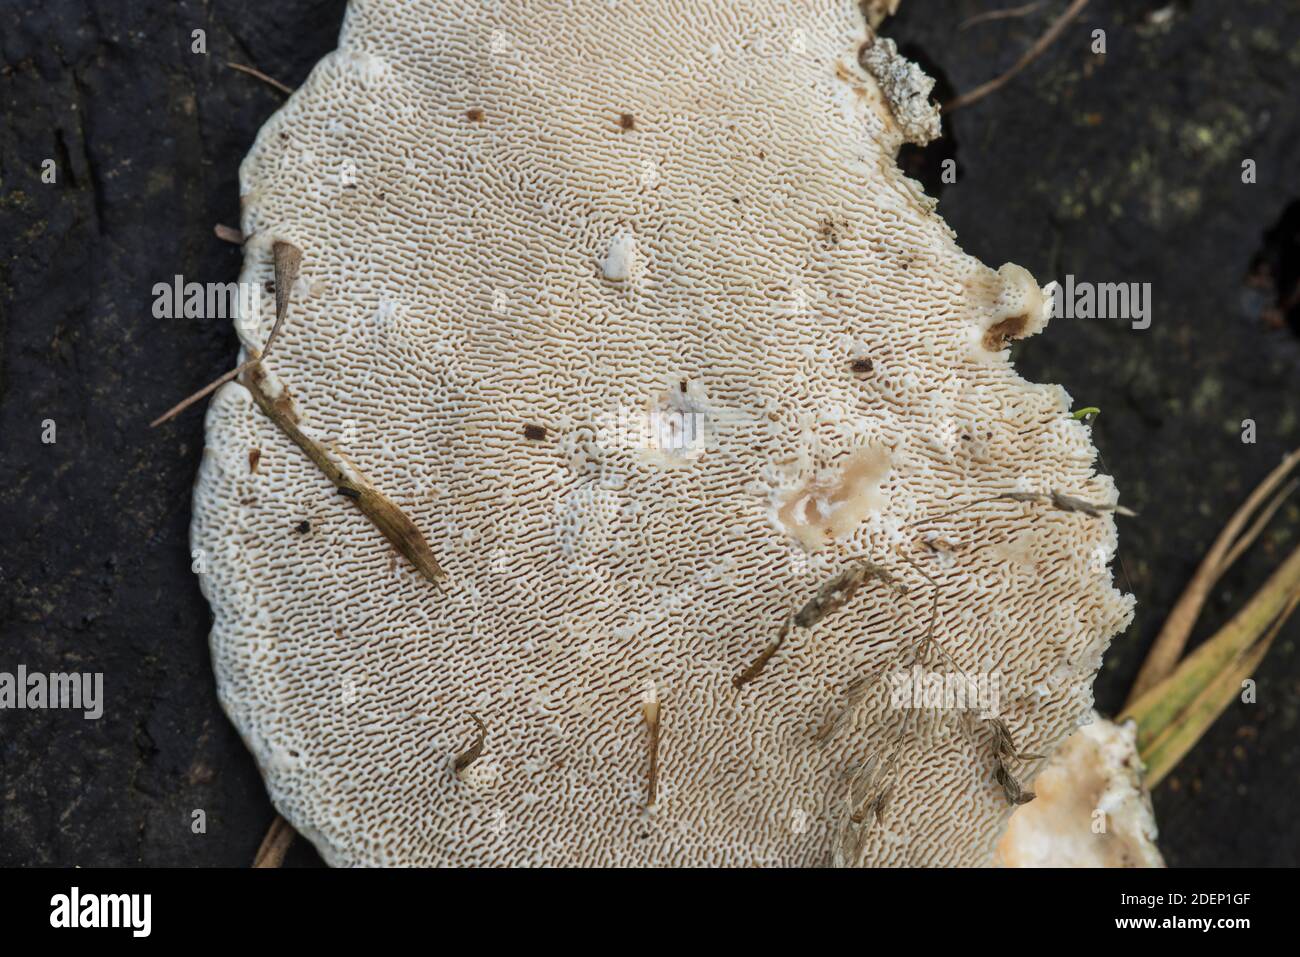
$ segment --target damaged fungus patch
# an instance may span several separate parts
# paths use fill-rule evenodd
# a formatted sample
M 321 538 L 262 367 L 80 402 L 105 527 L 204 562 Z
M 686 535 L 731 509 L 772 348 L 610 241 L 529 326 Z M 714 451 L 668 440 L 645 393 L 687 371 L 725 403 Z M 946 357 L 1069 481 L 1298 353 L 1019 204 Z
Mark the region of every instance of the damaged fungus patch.
M 990 268 L 962 252 L 930 201 L 895 165 L 898 145 L 938 129 L 927 78 L 871 32 L 857 0 L 666 0 L 662 3 L 352 0 L 338 46 L 265 125 L 241 169 L 244 282 L 270 281 L 275 243 L 302 250 L 290 316 L 266 360 L 211 399 L 191 539 L 208 557 L 201 584 L 214 612 L 211 646 L 221 703 L 255 756 L 276 809 L 334 865 L 770 865 L 987 863 L 1011 809 L 1009 786 L 1033 790 L 1033 767 L 995 753 L 989 734 L 890 706 L 891 675 L 913 663 L 1000 678 L 1000 715 L 1018 755 L 1050 753 L 1088 711 L 1100 654 L 1131 611 L 1110 580 L 1115 492 L 1061 388 L 1027 383 L 1012 368 L 1002 340 L 1039 332 L 1047 318 L 1041 287 L 1020 267 Z M 268 292 L 259 318 L 238 324 L 246 356 L 259 355 L 275 312 Z M 846 792 L 854 798 L 852 854 L 838 844 Z M 471 714 L 491 733 L 459 775 L 451 772 L 477 745 Z
M 1019 315 L 998 321 L 985 332 L 983 340 L 984 349 L 995 352 L 1002 350 L 1010 340 L 1018 339 L 1022 336 L 1029 322 L 1029 317 L 1025 315 Z

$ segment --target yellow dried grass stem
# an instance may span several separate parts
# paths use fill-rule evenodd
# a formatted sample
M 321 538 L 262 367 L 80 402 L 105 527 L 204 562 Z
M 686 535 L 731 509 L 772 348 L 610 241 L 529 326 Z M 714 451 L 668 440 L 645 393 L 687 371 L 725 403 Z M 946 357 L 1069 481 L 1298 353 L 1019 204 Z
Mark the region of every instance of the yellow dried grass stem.
M 1276 634 L 1300 602 L 1300 548 L 1296 549 L 1231 621 L 1185 659 L 1169 676 L 1136 698 L 1123 712 L 1122 718 L 1137 722 L 1137 746 L 1147 768 L 1147 784 L 1154 787 L 1196 742 L 1239 693 L 1241 685 L 1262 659 Z
M 1142 666 L 1130 692 L 1127 707 L 1131 707 L 1149 690 L 1166 678 L 1175 669 L 1205 602 L 1221 577 L 1254 541 L 1295 486 L 1290 483 L 1274 494 L 1300 461 L 1300 449 L 1286 457 L 1251 494 L 1224 527 L 1166 620 Z M 1256 512 L 1261 512 L 1254 522 L 1246 527 Z

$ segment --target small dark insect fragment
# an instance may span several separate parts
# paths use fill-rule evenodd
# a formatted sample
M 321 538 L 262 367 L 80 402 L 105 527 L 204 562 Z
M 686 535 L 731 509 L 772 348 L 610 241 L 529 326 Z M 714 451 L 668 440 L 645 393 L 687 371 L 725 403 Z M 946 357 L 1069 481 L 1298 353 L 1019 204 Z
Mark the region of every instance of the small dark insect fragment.
M 300 534 L 305 534 L 309 533 L 311 529 L 311 523 L 307 520 L 301 520 L 295 527 L 295 531 Z
M 486 728 L 482 721 L 475 715 L 470 715 L 478 730 L 478 736 L 470 747 L 455 758 L 453 765 L 454 772 L 458 775 L 480 758 L 486 738 Z

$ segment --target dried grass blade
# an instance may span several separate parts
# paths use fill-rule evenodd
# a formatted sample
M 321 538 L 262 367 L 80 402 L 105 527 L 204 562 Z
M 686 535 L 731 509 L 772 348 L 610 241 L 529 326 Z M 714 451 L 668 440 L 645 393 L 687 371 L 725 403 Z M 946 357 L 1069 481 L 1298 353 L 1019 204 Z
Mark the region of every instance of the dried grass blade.
M 1300 590 L 1300 548 L 1297 548 L 1237 614 L 1212 637 L 1194 651 L 1165 679 L 1145 692 L 1123 710 L 1123 717 L 1137 721 L 1137 741 L 1140 753 L 1150 748 L 1209 687 L 1257 644 L 1289 607 Z
M 1223 528 L 1170 613 L 1152 645 L 1130 692 L 1127 706 L 1131 707 L 1148 691 L 1171 674 L 1183 652 L 1206 600 L 1223 574 L 1262 530 L 1263 525 L 1281 503 L 1282 496 L 1276 497 L 1249 531 L 1243 532 L 1251 518 L 1281 485 L 1300 461 L 1300 449 L 1290 454 L 1256 487 Z
M 1242 683 L 1253 675 L 1267 653 L 1279 631 L 1300 603 L 1299 594 L 1293 596 L 1264 637 L 1207 686 L 1156 739 L 1140 752 L 1146 771 L 1146 786 L 1153 788 L 1158 785 L 1240 694 Z
M 282 816 L 277 815 L 267 832 L 255 856 L 252 868 L 278 868 L 282 866 L 285 857 L 297 834 Z

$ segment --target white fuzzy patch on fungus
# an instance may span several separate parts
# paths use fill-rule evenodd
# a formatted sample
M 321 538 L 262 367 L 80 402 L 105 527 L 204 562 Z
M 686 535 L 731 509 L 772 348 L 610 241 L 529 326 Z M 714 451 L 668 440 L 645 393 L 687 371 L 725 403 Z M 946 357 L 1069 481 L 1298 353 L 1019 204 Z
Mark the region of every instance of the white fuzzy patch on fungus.
M 609 242 L 607 251 L 600 264 L 603 276 L 611 282 L 624 282 L 633 278 L 637 267 L 637 248 L 635 236 L 629 232 L 625 231 L 619 233 Z
M 1023 750 L 1051 750 L 1087 711 L 1101 652 L 1131 611 L 1092 554 L 1114 548 L 1113 520 L 1007 501 L 953 508 L 1019 487 L 1109 501 L 1115 494 L 1061 389 L 1027 384 L 1004 359 L 984 361 L 969 346 L 1028 286 L 972 260 L 893 161 L 899 134 L 878 81 L 856 63 L 870 36 L 856 0 L 667 0 L 663 4 L 398 0 L 352 0 L 339 45 L 261 131 L 241 170 L 244 234 L 292 239 L 322 294 L 296 301 L 268 362 L 319 433 L 417 525 L 450 577 L 442 594 L 402 562 L 370 523 L 233 383 L 212 399 L 191 537 L 209 561 L 200 583 L 213 608 L 212 652 L 221 702 L 257 759 L 276 808 L 334 864 L 824 864 L 831 859 L 847 768 L 890 741 L 895 713 L 865 705 L 838 739 L 819 746 L 811 737 L 855 678 L 890 667 L 929 622 L 934 591 L 902 558 L 934 578 L 941 598 L 935 636 L 969 674 L 1003 674 L 1003 713 Z M 986 751 L 959 733 L 907 740 L 888 817 L 869 834 L 861 856 L 872 864 L 985 864 L 1010 812 Z M 721 423 L 701 454 L 668 469 L 606 426 L 682 378 Z M 737 692 L 731 681 L 775 635 L 777 626 L 853 555 L 871 555 L 911 586 L 904 592 L 871 583 L 841 612 L 795 634 L 756 682 Z M 834 534 L 811 556 L 772 520 L 772 489 L 798 487 L 776 464 L 839 475 L 822 496 Z M 492 788 L 470 787 L 450 770 L 471 713 L 488 727 L 482 767 L 500 769 Z M 647 736 L 638 696 L 651 679 L 660 691 L 662 731 L 654 815 L 646 815 Z M 1008 577 L 993 546 L 1033 528 L 1035 575 Z M 355 189 L 320 188 L 346 159 L 356 165 Z M 264 282 L 267 257 L 246 249 L 244 280 Z M 608 256 L 611 239 L 635 234 L 636 256 Z M 386 336 L 370 334 L 380 303 L 394 303 Z M 250 348 L 266 338 L 273 310 L 262 309 L 261 329 L 240 334 Z M 889 449 L 888 471 L 855 451 Z M 255 474 L 246 466 L 249 447 L 265 452 Z

